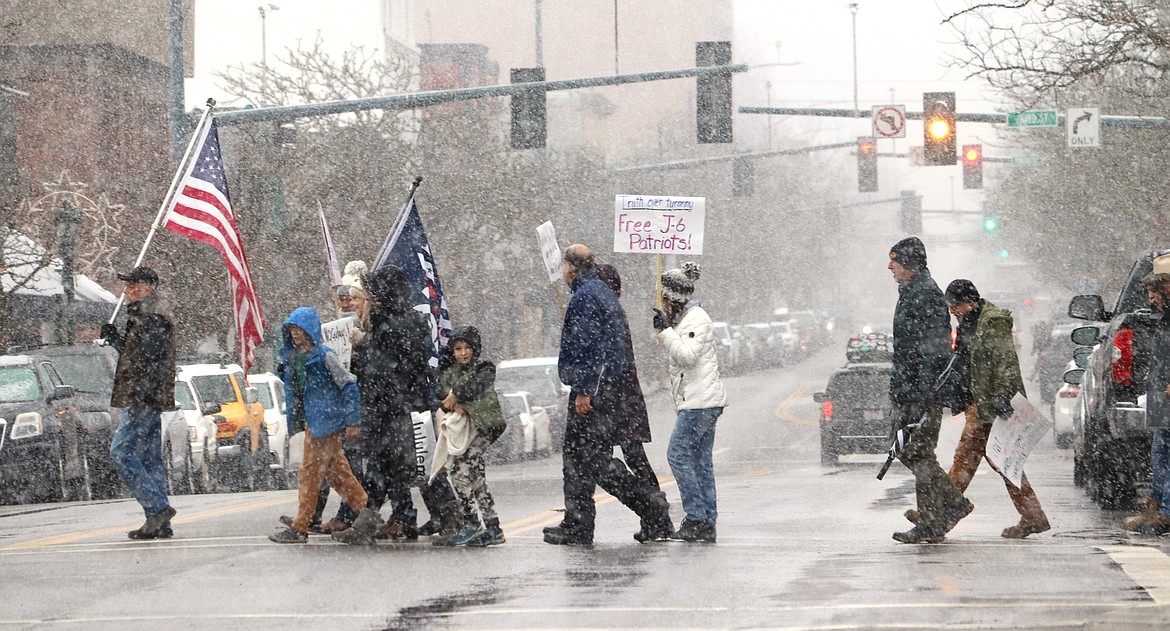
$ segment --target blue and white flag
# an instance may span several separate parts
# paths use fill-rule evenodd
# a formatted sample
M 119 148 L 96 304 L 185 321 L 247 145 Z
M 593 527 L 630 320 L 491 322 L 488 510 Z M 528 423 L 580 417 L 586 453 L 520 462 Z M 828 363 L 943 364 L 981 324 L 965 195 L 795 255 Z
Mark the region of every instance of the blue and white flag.
M 412 301 L 415 309 L 427 318 L 431 331 L 431 355 L 429 364 L 437 369 L 440 355 L 448 343 L 452 325 L 436 266 L 418 210 L 412 198 L 409 203 L 403 218 L 387 249 L 383 251 L 375 262 L 374 269 L 387 265 L 392 265 L 402 270 L 412 288 Z

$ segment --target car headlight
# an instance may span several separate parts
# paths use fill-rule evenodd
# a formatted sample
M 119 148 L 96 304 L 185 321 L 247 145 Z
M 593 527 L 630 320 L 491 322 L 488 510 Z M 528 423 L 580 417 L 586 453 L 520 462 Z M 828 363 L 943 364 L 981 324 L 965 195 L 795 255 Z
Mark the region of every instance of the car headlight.
M 42 435 L 44 430 L 42 419 L 40 413 L 30 412 L 20 414 L 15 417 L 14 423 L 10 435 L 11 439 L 20 439 Z
M 197 428 L 193 426 L 188 426 L 188 441 L 192 443 L 197 441 L 198 435 Z

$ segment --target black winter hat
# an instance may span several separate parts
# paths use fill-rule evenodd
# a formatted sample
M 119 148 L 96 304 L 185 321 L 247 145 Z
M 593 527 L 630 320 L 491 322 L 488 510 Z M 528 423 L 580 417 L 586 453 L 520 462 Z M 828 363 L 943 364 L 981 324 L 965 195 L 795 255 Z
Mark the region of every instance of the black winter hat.
M 977 289 L 971 281 L 966 279 L 956 279 L 949 284 L 945 292 L 947 302 L 951 305 L 978 302 L 981 298 Z
M 896 243 L 891 249 L 889 255 L 891 259 L 907 269 L 915 271 L 921 271 L 927 267 L 927 258 L 925 246 L 918 237 L 907 237 Z

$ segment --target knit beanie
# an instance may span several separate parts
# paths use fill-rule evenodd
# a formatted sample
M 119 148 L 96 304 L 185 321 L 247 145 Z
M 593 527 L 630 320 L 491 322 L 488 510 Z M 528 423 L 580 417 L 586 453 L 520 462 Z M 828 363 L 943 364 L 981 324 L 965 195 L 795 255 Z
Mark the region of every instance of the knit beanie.
M 956 279 L 949 284 L 945 292 L 945 296 L 948 304 L 953 305 L 978 302 L 981 298 L 980 294 L 972 282 L 966 279 Z
M 341 281 L 344 288 L 349 296 L 356 297 L 368 298 L 362 280 L 368 270 L 366 263 L 360 260 L 349 261 L 345 266 L 344 271 Z
M 693 262 L 685 262 L 682 267 L 668 270 L 661 275 L 663 297 L 673 302 L 686 303 L 695 291 L 694 282 L 700 278 L 700 266 Z
M 896 243 L 891 249 L 889 255 L 890 259 L 898 263 L 906 269 L 914 271 L 921 271 L 927 267 L 927 257 L 924 244 L 916 237 L 908 237 Z

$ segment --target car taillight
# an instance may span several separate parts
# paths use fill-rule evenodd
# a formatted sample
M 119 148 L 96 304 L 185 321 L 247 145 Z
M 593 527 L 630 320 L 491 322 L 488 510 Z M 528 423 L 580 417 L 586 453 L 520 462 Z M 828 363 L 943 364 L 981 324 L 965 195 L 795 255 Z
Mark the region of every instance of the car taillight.
M 1079 394 L 1079 387 L 1070 385 L 1069 387 L 1063 388 L 1058 391 L 1058 396 L 1061 398 L 1076 398 Z
M 1118 331 L 1114 339 L 1113 360 L 1111 366 L 1112 379 L 1119 385 L 1128 386 L 1133 385 L 1133 330 L 1123 329 Z
M 822 413 L 824 418 L 827 422 L 832 420 L 833 410 L 833 405 L 832 401 L 824 401 L 822 404 Z
M 951 350 L 954 351 L 957 347 L 957 330 L 951 330 Z

